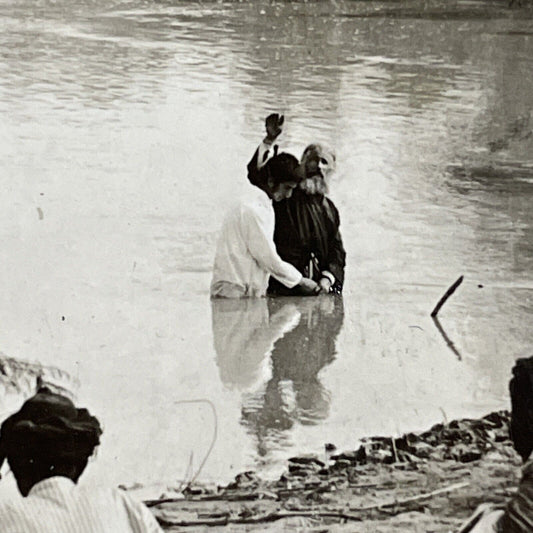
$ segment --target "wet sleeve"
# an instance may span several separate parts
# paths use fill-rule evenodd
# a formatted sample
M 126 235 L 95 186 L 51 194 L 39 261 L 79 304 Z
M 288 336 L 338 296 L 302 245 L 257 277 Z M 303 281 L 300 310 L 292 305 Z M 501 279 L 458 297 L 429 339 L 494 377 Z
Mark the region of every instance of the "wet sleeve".
M 246 242 L 248 251 L 260 266 L 273 277 L 288 288 L 293 288 L 301 282 L 302 276 L 295 267 L 281 259 L 276 250 L 273 238 L 269 229 L 269 221 L 256 210 L 248 206 L 242 213 L 242 219 Z M 275 217 L 272 211 L 272 219 Z
M 274 151 L 272 146 L 264 141 L 258 146 L 254 154 L 247 166 L 248 176 L 248 180 L 254 185 L 259 186 L 264 180 L 264 176 L 263 167 L 273 154 Z

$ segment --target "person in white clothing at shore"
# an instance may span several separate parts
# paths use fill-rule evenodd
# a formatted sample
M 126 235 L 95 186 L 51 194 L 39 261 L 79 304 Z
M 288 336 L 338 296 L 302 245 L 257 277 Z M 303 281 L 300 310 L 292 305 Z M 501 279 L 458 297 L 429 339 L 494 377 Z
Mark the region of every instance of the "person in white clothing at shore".
M 10 533 L 163 533 L 152 513 L 142 504 L 136 501 L 123 491 L 109 488 L 85 489 L 78 485 L 78 480 L 95 448 L 99 444 L 102 431 L 98 420 L 85 409 L 77 409 L 70 399 L 43 387 L 32 397 L 25 402 L 20 410 L 2 422 L 0 437 L 0 467 L 6 458 L 22 497 L 5 499 L 0 502 L 0 531 Z
M 303 276 L 296 268 L 279 257 L 273 240 L 275 217 L 272 203 L 289 198 L 300 180 L 295 171 L 298 165 L 296 158 L 289 154 L 281 153 L 270 159 L 265 166 L 265 170 L 267 178 L 261 187 L 251 187 L 247 194 L 229 211 L 224 221 L 216 251 L 211 288 L 211 297 L 233 298 L 256 297 L 265 296 L 270 275 L 288 288 L 297 288 L 300 295 L 316 295 L 320 291 L 317 283 Z

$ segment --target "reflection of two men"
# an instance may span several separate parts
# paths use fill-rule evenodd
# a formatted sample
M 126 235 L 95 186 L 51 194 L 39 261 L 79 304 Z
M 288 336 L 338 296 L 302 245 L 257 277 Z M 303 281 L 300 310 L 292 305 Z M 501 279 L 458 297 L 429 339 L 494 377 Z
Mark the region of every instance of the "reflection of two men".
M 323 297 L 316 298 L 280 298 L 227 300 L 215 299 L 212 303 L 214 342 L 221 379 L 226 387 L 243 391 L 242 423 L 257 437 L 260 456 L 266 454 L 269 450 L 286 437 L 285 433 L 296 424 L 314 424 L 328 417 L 330 400 L 329 393 L 319 379 L 319 371 L 334 360 L 336 339 L 343 323 L 343 303 L 341 297 Z

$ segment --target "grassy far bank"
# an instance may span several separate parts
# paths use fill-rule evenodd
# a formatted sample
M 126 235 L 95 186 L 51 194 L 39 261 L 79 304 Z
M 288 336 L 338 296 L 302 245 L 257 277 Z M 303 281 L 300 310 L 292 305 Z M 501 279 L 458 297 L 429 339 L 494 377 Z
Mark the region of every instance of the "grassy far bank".
M 441 533 L 456 530 L 480 503 L 503 504 L 513 492 L 519 481 L 521 461 L 513 449 L 509 434 L 509 413 L 501 410 L 476 420 L 466 419 L 437 425 L 420 434 L 411 433 L 395 439 L 387 437 L 369 437 L 357 450 L 338 452 L 333 445 L 328 445 L 326 462 L 312 455 L 289 458 L 286 472 L 276 481 L 264 481 L 253 472 L 240 473 L 231 484 L 214 488 L 199 485 L 186 488 L 180 498 L 164 498 L 147 502 L 165 530 L 189 532 L 242 531 L 270 531 L 335 532 L 339 531 L 391 533 L 400 531 Z

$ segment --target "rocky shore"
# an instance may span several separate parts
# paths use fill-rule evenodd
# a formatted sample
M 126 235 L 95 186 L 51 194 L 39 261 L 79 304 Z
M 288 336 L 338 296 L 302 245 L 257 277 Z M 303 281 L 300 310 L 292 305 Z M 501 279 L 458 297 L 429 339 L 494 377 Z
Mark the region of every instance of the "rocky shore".
M 163 498 L 146 502 L 166 530 L 187 532 L 244 531 L 366 532 L 389 533 L 401 531 L 437 533 L 455 531 L 479 504 L 489 502 L 502 506 L 516 488 L 519 479 L 521 462 L 509 438 L 509 412 L 501 411 L 492 413 L 480 419 L 464 419 L 436 425 L 421 434 L 408 433 L 399 438 L 373 437 L 364 440 L 358 450 L 338 451 L 333 444 L 325 444 L 324 457 L 304 456 L 290 458 L 285 472 L 277 481 L 265 481 L 253 472 L 240 473 L 231 484 L 214 488 L 197 485 L 186 488 L 179 497 Z

